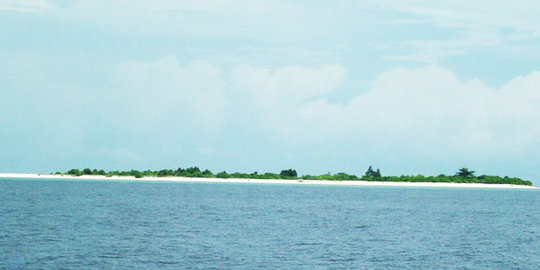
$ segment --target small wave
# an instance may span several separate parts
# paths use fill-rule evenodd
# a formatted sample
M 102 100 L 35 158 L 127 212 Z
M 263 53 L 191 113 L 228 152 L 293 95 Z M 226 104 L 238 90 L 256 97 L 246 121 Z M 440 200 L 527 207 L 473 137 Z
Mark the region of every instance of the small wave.
M 314 246 L 319 245 L 322 243 L 316 242 L 317 243 L 313 242 L 301 242 L 294 245 L 299 246 Z

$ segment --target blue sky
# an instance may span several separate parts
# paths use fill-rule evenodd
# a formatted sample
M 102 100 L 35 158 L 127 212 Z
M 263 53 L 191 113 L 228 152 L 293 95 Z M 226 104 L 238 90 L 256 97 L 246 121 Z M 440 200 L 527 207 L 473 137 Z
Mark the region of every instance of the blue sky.
M 533 1 L 454 1 L 447 3 L 408 0 L 398 1 L 238 1 L 216 0 L 178 1 L 95 1 L 0 0 L 0 152 L 0 172 L 49 172 L 84 167 L 111 169 L 153 169 L 197 166 L 215 171 L 274 172 L 291 167 L 303 174 L 335 173 L 343 171 L 362 175 L 370 164 L 380 168 L 383 175 L 454 173 L 460 167 L 468 167 L 480 173 L 522 177 L 540 185 L 540 49 L 540 6 Z

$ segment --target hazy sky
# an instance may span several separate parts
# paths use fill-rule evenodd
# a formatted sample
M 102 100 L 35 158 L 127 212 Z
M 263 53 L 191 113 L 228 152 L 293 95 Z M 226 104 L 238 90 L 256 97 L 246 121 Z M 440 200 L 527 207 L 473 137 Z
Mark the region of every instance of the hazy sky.
M 155 169 L 197 166 L 215 171 L 276 172 L 290 167 L 302 174 L 336 173 L 342 171 L 362 175 L 370 165 L 380 168 L 383 175 L 455 173 L 459 167 L 467 167 L 481 174 L 517 176 L 540 184 L 540 7 L 537 1 L 400 1 L 267 1 L 263 0 L 103 1 L 0 0 L 0 172 L 50 172 L 85 167 L 111 169 Z

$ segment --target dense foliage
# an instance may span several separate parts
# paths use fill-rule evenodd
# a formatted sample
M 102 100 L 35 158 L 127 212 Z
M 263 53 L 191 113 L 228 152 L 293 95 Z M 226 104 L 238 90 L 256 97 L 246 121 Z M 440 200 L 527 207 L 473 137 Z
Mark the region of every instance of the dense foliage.
M 86 168 L 82 170 L 76 169 L 69 170 L 66 174 L 78 176 L 87 175 L 120 176 L 132 176 L 136 178 L 149 177 L 168 177 L 172 176 L 181 177 L 227 178 L 271 179 L 314 180 L 332 180 L 336 181 L 353 180 L 376 181 L 401 182 L 432 182 L 455 183 L 478 183 L 497 184 L 532 185 L 532 182 L 513 177 L 505 177 L 486 175 L 475 176 L 474 172 L 466 168 L 462 168 L 454 175 L 447 175 L 441 174 L 437 176 L 425 176 L 420 174 L 413 176 L 404 175 L 400 176 L 382 176 L 379 169 L 373 170 L 371 165 L 362 177 L 351 175 L 341 172 L 336 174 L 308 175 L 298 176 L 296 170 L 292 169 L 281 170 L 280 174 L 270 173 L 259 174 L 258 172 L 248 173 L 242 173 L 238 172 L 232 173 L 228 173 L 224 171 L 215 174 L 208 170 L 201 171 L 198 167 L 190 167 L 185 169 L 179 168 L 175 170 L 171 169 L 165 169 L 157 171 L 148 170 L 142 171 L 135 170 L 125 171 L 106 171 Z M 58 171 L 57 174 L 63 174 Z

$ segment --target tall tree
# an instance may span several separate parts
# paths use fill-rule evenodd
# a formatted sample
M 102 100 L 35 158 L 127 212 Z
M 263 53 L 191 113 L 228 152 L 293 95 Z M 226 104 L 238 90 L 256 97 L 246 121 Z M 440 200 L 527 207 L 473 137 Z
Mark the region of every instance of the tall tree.
M 367 178 L 377 178 L 381 177 L 381 174 L 379 169 L 377 167 L 377 170 L 375 171 L 372 166 L 369 166 L 368 170 L 366 171 L 364 176 Z
M 456 176 L 464 177 L 468 178 L 469 177 L 474 177 L 474 175 L 475 171 L 472 171 L 467 168 L 463 168 L 465 167 L 461 168 L 460 168 L 458 172 L 457 171 Z
M 371 177 L 374 173 L 372 166 L 370 165 L 368 169 L 365 173 L 365 175 Z
M 283 170 L 280 172 L 280 176 L 285 177 L 297 177 L 297 173 L 296 170 L 292 169 L 285 169 L 287 170 Z

